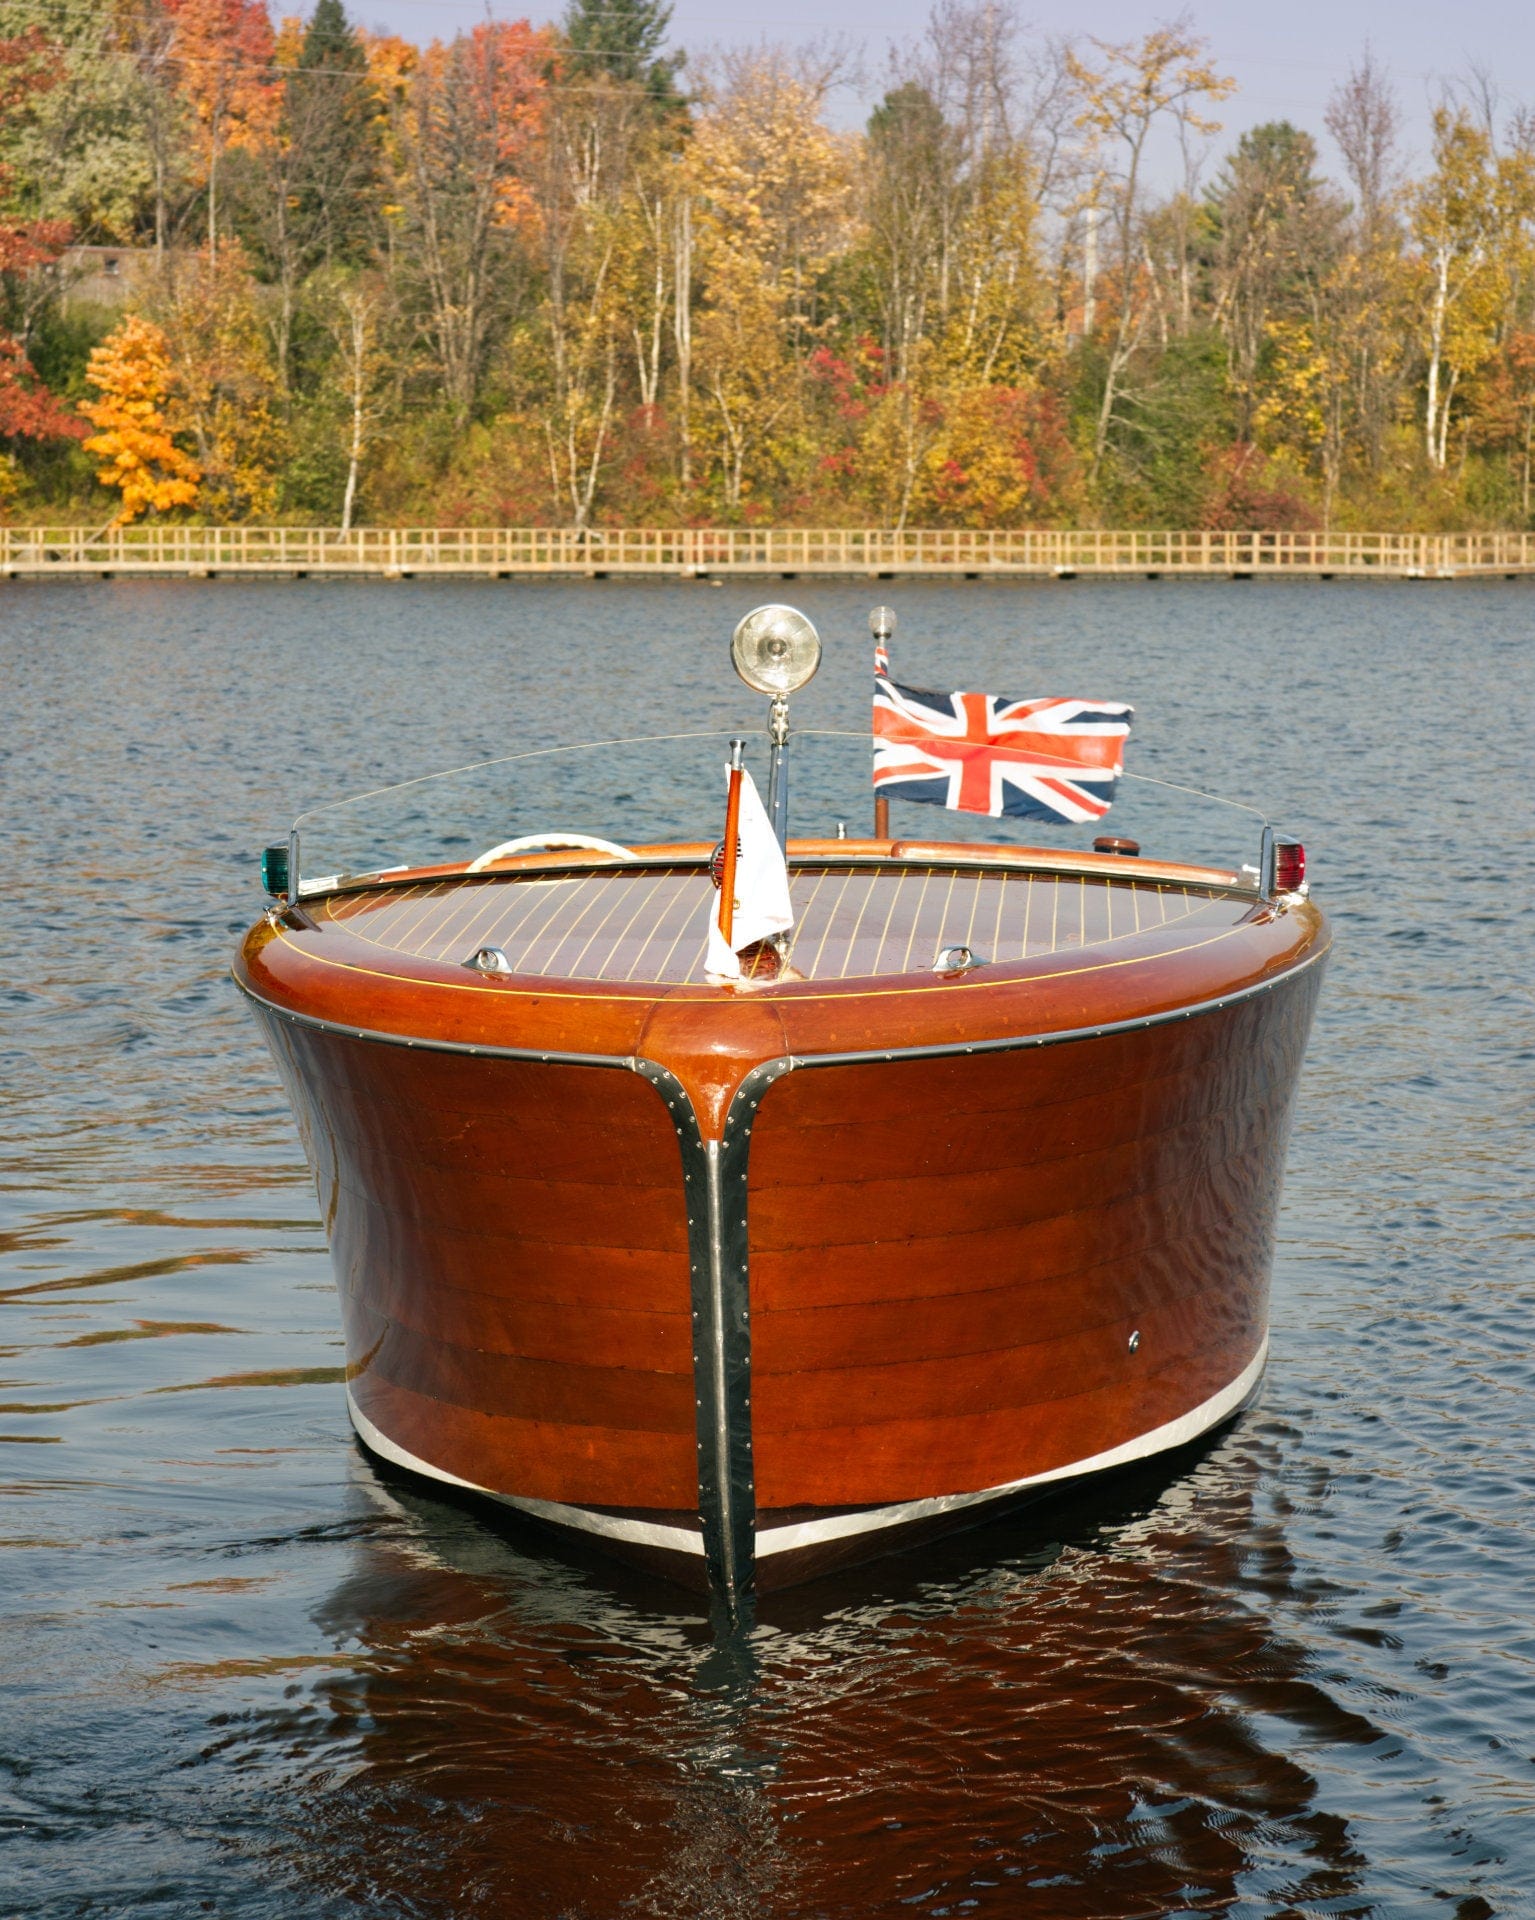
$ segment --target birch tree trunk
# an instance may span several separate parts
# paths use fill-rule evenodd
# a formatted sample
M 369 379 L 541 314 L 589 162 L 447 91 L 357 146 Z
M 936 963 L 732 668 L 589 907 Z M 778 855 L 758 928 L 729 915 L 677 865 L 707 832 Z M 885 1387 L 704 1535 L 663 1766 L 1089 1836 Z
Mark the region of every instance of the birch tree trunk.
M 690 491 L 692 483 L 691 394 L 692 353 L 692 283 L 693 247 L 692 201 L 685 196 L 678 201 L 674 223 L 673 326 L 678 382 L 679 482 L 684 497 Z
M 1430 337 L 1427 374 L 1425 416 L 1426 452 L 1430 465 L 1443 466 L 1443 460 L 1439 453 L 1439 389 L 1448 295 L 1449 262 L 1447 252 L 1441 248 L 1435 260 L 1435 284 L 1430 320 Z
M 350 536 L 364 441 L 367 347 L 367 325 L 365 312 L 359 302 L 353 306 L 350 316 L 352 422 L 348 472 L 344 495 L 340 529 L 343 537 Z

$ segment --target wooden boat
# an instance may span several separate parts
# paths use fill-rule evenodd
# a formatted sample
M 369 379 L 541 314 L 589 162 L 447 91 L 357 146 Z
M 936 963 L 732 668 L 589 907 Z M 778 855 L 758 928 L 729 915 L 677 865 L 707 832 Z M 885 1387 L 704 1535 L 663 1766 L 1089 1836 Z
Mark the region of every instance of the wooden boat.
M 787 840 L 797 922 L 788 958 L 734 988 L 704 978 L 702 927 L 711 908 L 710 841 L 532 849 L 302 886 L 296 876 L 244 941 L 235 969 L 281 1069 L 317 1182 L 344 1312 L 351 1416 L 365 1445 L 388 1462 L 492 1498 L 743 1606 L 747 1596 L 960 1524 L 1045 1486 L 1176 1448 L 1228 1421 L 1255 1393 L 1266 1360 L 1268 1270 L 1291 1105 L 1329 940 L 1292 846 L 1268 832 L 1257 873 L 1113 853 L 903 838 Z

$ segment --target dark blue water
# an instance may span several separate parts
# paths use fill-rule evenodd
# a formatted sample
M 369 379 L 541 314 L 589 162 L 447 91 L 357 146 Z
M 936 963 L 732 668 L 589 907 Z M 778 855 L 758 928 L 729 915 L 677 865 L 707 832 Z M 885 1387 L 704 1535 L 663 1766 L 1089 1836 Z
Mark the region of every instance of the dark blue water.
M 919 682 L 1127 698 L 1139 708 L 1133 766 L 1260 801 L 1302 834 L 1338 939 L 1300 1100 L 1275 1278 L 1273 1361 L 1259 1405 L 1206 1453 L 768 1603 L 749 1650 L 721 1658 L 691 1600 L 379 1476 L 348 1439 L 330 1272 L 293 1126 L 226 965 L 259 900 L 254 855 L 304 804 L 545 741 L 729 724 L 746 711 L 724 645 L 761 585 L 0 584 L 0 1656 L 0 1912 L 21 1915 L 819 1916 L 1508 1915 L 1535 1913 L 1535 1333 L 1530 1131 L 1535 1044 L 1535 588 L 1514 584 L 892 585 L 898 668 Z M 866 590 L 797 583 L 829 658 L 795 713 L 806 724 L 861 727 L 867 706 Z

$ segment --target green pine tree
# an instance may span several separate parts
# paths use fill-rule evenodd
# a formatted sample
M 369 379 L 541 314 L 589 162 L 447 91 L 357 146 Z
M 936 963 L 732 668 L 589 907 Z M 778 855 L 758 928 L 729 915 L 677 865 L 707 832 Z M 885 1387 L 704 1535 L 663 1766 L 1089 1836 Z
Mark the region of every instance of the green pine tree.
M 573 73 L 642 85 L 658 107 L 668 111 L 680 110 L 686 103 L 677 80 L 686 55 L 662 52 L 673 10 L 669 0 L 570 0 L 562 26 L 569 68 Z
M 301 224 L 312 237 L 314 255 L 328 265 L 359 261 L 369 254 L 374 234 L 381 164 L 379 130 L 375 105 L 368 83 L 366 55 L 340 0 L 318 0 L 305 34 L 296 72 L 288 79 L 286 116 L 289 136 L 294 143 Z

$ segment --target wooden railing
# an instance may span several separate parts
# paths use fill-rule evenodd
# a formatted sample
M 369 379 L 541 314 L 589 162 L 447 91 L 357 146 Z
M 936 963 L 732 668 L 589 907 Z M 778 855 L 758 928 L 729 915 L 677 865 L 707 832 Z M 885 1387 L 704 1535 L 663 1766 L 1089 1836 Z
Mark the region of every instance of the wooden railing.
M 365 528 L 345 535 L 323 528 L 151 526 L 94 530 L 79 528 L 0 528 L 0 576 L 60 574 L 315 574 L 407 577 L 418 574 L 533 575 L 665 574 L 687 576 L 739 574 L 920 575 L 1287 575 L 1432 578 L 1535 573 L 1535 533 L 1462 534 L 1043 530 L 688 529 L 684 530 L 459 529 Z

